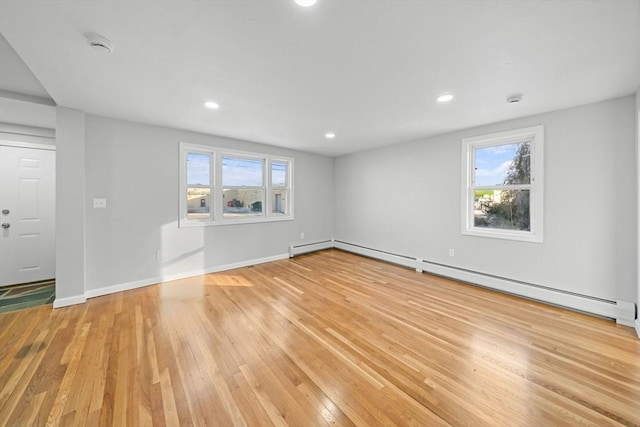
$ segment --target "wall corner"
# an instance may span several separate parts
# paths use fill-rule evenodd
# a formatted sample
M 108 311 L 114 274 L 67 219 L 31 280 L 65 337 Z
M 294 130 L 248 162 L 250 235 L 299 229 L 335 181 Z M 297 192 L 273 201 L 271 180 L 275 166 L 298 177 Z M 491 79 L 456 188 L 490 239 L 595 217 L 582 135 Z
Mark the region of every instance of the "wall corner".
M 56 300 L 54 307 L 75 304 L 84 302 L 86 271 L 86 264 L 85 185 L 86 178 L 85 169 L 85 112 L 57 105 L 56 110 L 56 269 Z

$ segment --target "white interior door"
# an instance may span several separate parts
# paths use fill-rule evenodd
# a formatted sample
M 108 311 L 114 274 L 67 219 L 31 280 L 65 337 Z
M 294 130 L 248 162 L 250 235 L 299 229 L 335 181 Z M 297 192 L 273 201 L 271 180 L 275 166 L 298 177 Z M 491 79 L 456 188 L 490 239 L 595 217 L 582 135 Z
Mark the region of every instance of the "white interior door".
M 31 282 L 55 278 L 55 150 L 36 149 L 6 146 L 0 146 L 0 231 L 0 286 Z

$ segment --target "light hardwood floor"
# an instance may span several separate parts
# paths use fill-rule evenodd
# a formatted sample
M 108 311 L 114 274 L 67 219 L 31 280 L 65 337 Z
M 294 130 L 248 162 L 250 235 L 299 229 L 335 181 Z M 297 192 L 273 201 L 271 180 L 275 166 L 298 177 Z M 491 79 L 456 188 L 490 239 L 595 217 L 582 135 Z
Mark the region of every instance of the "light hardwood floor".
M 470 425 L 475 426 L 640 425 L 640 343 L 632 329 L 614 323 L 443 279 L 331 249 L 297 258 L 152 286 L 88 300 L 86 304 L 54 310 L 49 306 L 0 315 L 0 426 L 65 425 L 94 426 L 195 425 L 280 425 L 303 426 L 328 425 Z

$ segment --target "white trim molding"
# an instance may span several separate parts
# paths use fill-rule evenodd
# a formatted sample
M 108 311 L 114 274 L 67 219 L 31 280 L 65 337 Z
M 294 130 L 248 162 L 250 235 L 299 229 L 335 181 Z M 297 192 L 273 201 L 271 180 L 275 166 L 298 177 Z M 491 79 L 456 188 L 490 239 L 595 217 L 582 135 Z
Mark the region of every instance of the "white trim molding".
M 279 254 L 279 255 L 243 261 L 235 263 L 227 264 L 185 272 L 166 275 L 162 275 L 150 278 L 130 282 L 122 283 L 110 286 L 87 290 L 84 295 L 88 298 L 91 298 L 134 289 L 170 281 L 176 280 L 217 272 L 230 270 L 270 262 L 281 260 L 289 258 L 289 254 Z
M 307 253 L 319 251 L 332 248 L 334 247 L 334 240 L 328 240 L 326 241 L 318 242 L 303 244 L 289 246 L 289 257 L 293 257 L 299 255 Z
M 74 305 L 85 303 L 87 299 L 85 295 L 78 295 L 69 297 L 61 298 L 56 298 L 53 303 L 53 308 L 55 309 L 69 306 Z
M 52 151 L 56 151 L 56 146 L 52 144 L 45 144 L 34 142 L 28 142 L 13 140 L 15 139 L 4 138 L 2 134 L 0 134 L 0 146 L 4 146 L 21 148 L 36 149 Z M 35 139 L 41 137 L 34 137 L 30 139 L 38 141 Z
M 47 140 L 53 140 L 55 139 L 55 129 L 51 128 L 47 128 L 25 125 L 21 125 L 10 123 L 0 122 L 0 131 L 4 134 L 20 136 L 30 136 L 40 138 Z M 50 141 L 47 143 L 51 143 Z

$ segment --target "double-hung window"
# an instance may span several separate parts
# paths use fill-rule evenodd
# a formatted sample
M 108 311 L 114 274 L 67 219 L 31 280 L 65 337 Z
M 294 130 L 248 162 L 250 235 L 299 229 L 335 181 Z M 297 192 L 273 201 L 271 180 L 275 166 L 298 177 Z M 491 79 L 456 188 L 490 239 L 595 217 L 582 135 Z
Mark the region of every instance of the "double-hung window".
M 223 196 L 222 210 L 224 218 L 236 218 L 259 217 L 264 215 L 265 195 L 265 158 L 244 157 L 225 155 L 222 158 L 221 176 Z
M 271 163 L 270 173 L 271 193 L 271 213 L 275 216 L 285 216 L 289 215 L 290 183 L 290 176 L 289 172 L 290 164 L 289 160 L 272 160 Z
M 185 214 L 185 219 L 190 220 L 206 221 L 212 219 L 212 215 L 213 177 L 214 177 L 213 168 L 215 160 L 213 153 L 207 151 L 197 150 L 188 150 L 183 155 L 183 161 L 185 164 L 185 180 L 184 191 L 182 198 L 186 205 Z
M 538 242 L 543 241 L 543 126 L 527 128 L 470 138 L 462 139 L 463 163 L 463 197 L 462 234 L 497 238 Z
M 293 194 L 292 177 L 293 159 L 250 152 L 241 152 L 218 148 L 180 143 L 180 219 L 179 223 L 181 227 L 230 224 L 286 220 L 293 219 L 293 209 L 292 198 Z

